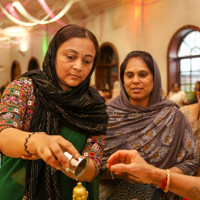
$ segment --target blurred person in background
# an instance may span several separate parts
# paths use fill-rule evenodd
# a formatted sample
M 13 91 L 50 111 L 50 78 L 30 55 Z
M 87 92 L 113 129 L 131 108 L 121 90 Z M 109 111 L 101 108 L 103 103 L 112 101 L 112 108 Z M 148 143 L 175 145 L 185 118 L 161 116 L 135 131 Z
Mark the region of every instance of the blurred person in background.
M 193 130 L 193 134 L 195 135 L 198 145 L 198 151 L 200 155 L 200 96 L 199 98 L 200 93 L 200 89 L 199 87 L 199 91 L 196 92 L 196 96 L 198 101 L 196 102 L 198 103 L 193 103 L 193 104 L 181 107 L 180 109 L 186 117 L 190 123 L 191 126 Z M 195 174 L 196 176 L 200 176 L 200 165 Z
M 188 101 L 188 104 L 193 104 L 198 103 L 197 94 L 198 91 L 200 91 L 200 81 L 197 81 L 194 88 L 195 92 L 194 90 L 194 94 L 193 98 Z
M 173 83 L 172 86 L 172 91 L 170 91 L 167 98 L 172 101 L 174 102 L 180 107 L 186 104 L 187 104 L 187 97 L 185 92 L 184 91 L 180 91 L 180 83 L 176 82 L 177 83 Z

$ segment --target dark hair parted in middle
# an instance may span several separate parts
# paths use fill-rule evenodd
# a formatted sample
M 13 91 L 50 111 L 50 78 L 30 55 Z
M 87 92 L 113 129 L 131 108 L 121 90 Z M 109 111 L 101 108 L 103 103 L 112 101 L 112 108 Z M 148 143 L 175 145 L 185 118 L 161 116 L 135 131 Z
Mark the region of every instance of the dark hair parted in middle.
M 99 44 L 97 40 L 95 35 L 92 32 L 85 28 L 74 24 L 71 24 L 64 27 L 63 27 L 59 30 L 51 41 L 48 48 L 48 52 L 46 53 L 42 68 L 45 73 L 49 78 L 49 79 L 54 85 L 58 86 L 57 76 L 55 68 L 55 63 L 57 51 L 62 44 L 71 39 L 76 38 L 86 38 L 90 39 L 93 43 L 96 51 L 95 57 L 92 69 L 86 80 L 83 82 L 85 83 L 90 81 L 90 78 L 96 66 L 99 56 L 100 51 Z M 48 63 L 48 66 L 45 65 Z
M 94 34 L 87 29 L 83 27 L 76 25 L 72 24 L 74 25 L 70 25 L 64 28 L 57 34 L 56 39 L 56 52 L 60 46 L 65 42 L 73 38 L 89 38 L 93 43 L 95 47 L 96 52 L 96 56 L 99 56 L 100 49 L 99 48 L 99 44 Z
M 152 73 L 154 78 L 154 65 L 153 60 L 150 54 L 146 52 L 142 51 L 133 51 L 129 53 L 124 60 L 120 67 L 120 77 L 123 85 L 124 83 L 124 72 L 129 60 L 130 59 L 136 57 L 140 57 L 145 63 Z

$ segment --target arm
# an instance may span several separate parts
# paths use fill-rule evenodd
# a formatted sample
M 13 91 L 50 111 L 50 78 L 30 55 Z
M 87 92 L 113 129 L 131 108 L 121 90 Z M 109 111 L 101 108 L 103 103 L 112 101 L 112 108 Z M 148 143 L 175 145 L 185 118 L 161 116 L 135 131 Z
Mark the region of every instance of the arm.
M 49 136 L 44 133 L 36 134 L 32 135 L 27 144 L 29 151 L 33 154 L 38 154 L 38 157 L 42 158 L 46 163 L 54 167 L 59 170 L 60 170 L 68 176 L 74 178 L 73 174 L 67 172 L 62 168 L 60 163 L 67 168 L 68 166 L 68 162 L 65 157 L 63 153 L 64 148 L 76 158 L 78 158 L 79 154 L 72 144 L 60 136 Z M 18 130 L 14 128 L 8 128 L 0 132 L 0 138 L 1 136 L 0 144 L 2 153 L 8 156 L 17 158 L 22 157 L 25 159 L 29 158 L 24 146 L 25 140 L 28 136 L 29 132 Z M 94 176 L 95 170 L 94 162 L 90 159 L 88 167 L 84 174 L 80 177 L 79 181 L 91 181 Z M 34 155 L 33 157 L 32 154 L 30 159 L 34 159 Z M 58 158 L 59 162 L 54 158 L 56 157 Z M 48 146 L 47 141 L 51 147 Z M 75 152 L 78 155 L 74 155 Z
M 63 151 L 68 151 L 73 157 L 77 159 L 79 157 L 79 153 L 78 152 L 72 144 L 61 136 L 50 136 L 43 132 L 39 132 L 34 134 L 28 139 L 27 146 L 27 148 L 31 155 L 37 154 L 39 158 L 43 159 L 46 163 L 56 168 L 57 169 L 61 169 L 61 164 L 65 166 L 66 167 L 68 167 L 68 162 L 66 158 L 63 153 Z M 4 155 L 15 158 L 19 158 L 20 157 L 25 158 L 29 156 L 25 149 L 24 142 L 25 144 L 25 138 L 28 138 L 28 135 L 32 133 L 28 132 L 27 132 L 13 128 L 6 128 L 0 132 L 0 141 L 1 151 Z
M 138 177 L 144 183 L 148 183 L 148 184 L 152 183 L 160 186 L 162 182 L 166 177 L 166 170 L 160 169 L 152 166 L 145 162 L 145 161 L 139 154 L 136 150 L 121 150 L 111 155 L 107 162 L 109 162 L 108 163 L 107 167 L 111 170 L 118 174 L 118 173 L 125 172 L 131 173 L 132 175 Z M 180 174 L 172 172 L 171 174 L 169 191 L 170 190 L 172 192 L 184 197 L 188 198 L 191 200 L 195 200 L 200 199 L 200 177 L 194 177 Z
M 24 144 L 31 133 L 28 132 L 29 123 L 31 119 L 31 114 L 29 115 L 27 114 L 28 112 L 33 113 L 34 106 L 28 108 L 28 104 L 34 104 L 34 96 L 32 91 L 31 84 L 24 84 L 24 79 L 19 79 L 13 82 L 6 88 L 2 98 L 0 109 L 0 149 L 3 154 L 10 157 L 18 158 L 22 156 L 28 156 L 28 154 L 25 150 Z M 48 164 L 55 167 L 55 168 L 60 169 L 61 167 L 60 163 L 61 163 L 68 168 L 68 162 L 63 153 L 63 151 L 69 151 L 75 158 L 79 158 L 79 154 L 72 144 L 60 136 L 50 136 L 43 132 L 38 132 L 40 134 L 36 133 L 29 138 L 27 142 L 27 147 L 28 151 L 32 154 L 37 154 L 41 158 Z M 21 130 L 26 128 L 26 131 Z M 57 156 L 58 162 L 56 159 Z
M 170 185 L 169 190 L 174 193 L 191 200 L 195 200 L 200 199 L 200 177 L 198 177 L 183 175 L 175 173 L 171 173 L 170 181 Z M 162 181 L 163 180 L 164 180 L 166 176 L 166 172 L 165 170 L 153 167 L 151 171 L 148 173 L 152 183 L 159 185 L 161 185 Z
M 83 156 L 86 156 L 90 158 L 90 164 L 88 168 L 81 178 L 85 177 L 89 183 L 91 181 L 96 177 L 100 170 L 100 167 L 102 163 L 102 158 L 104 145 L 105 135 L 100 135 L 98 136 L 92 136 L 88 138 L 83 150 L 82 153 Z

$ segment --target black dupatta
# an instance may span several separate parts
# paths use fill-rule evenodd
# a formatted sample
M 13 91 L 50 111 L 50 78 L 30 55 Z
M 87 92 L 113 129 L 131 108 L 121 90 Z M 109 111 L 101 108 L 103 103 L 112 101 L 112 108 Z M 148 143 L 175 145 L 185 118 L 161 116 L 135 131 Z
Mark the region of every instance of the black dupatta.
M 35 70 L 23 74 L 22 76 L 28 76 L 33 80 L 34 92 L 36 99 L 36 105 L 30 127 L 30 131 L 43 131 L 50 135 L 59 135 L 60 128 L 59 123 L 60 121 L 68 127 L 76 131 L 88 136 L 105 134 L 108 118 L 106 111 L 106 107 L 104 98 L 100 96 L 97 90 L 89 86 L 90 82 L 90 78 L 96 66 L 98 58 L 96 54 L 91 72 L 85 80 L 79 85 L 66 91 L 62 91 L 62 90 L 58 83 L 55 68 L 55 61 L 57 49 L 56 44 L 56 37 L 59 32 L 65 28 L 66 28 L 72 25 L 68 25 L 68 26 L 61 28 L 56 34 L 50 43 L 43 64 L 43 71 Z M 36 200 L 37 199 L 49 200 L 50 199 L 57 200 L 61 199 L 58 182 L 57 170 L 54 168 L 48 165 L 42 160 L 37 160 L 35 161 L 27 161 L 25 194 L 24 199 Z

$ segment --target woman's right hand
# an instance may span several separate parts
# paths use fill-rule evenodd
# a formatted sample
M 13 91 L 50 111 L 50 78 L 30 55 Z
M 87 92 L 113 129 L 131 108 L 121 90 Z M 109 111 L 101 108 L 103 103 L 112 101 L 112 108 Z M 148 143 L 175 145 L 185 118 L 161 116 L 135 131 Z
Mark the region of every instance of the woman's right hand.
M 116 174 L 119 174 L 123 172 L 127 172 L 128 174 L 133 176 L 131 181 L 129 176 L 129 182 L 134 182 L 132 181 L 147 183 L 151 183 L 151 180 L 148 178 L 151 177 L 147 174 L 152 171 L 153 167 L 154 166 L 149 165 L 139 154 L 136 150 L 118 150 L 118 151 L 112 154 L 107 161 L 108 162 L 107 167 L 110 168 L 111 171 L 115 171 Z M 133 178 L 134 176 L 134 180 Z
M 35 160 L 40 158 L 42 159 L 48 164 L 54 167 L 59 170 L 62 169 L 62 165 L 66 168 L 69 166 L 66 158 L 64 154 L 65 151 L 69 152 L 75 159 L 78 159 L 80 155 L 79 153 L 73 145 L 73 144 L 63 138 L 62 136 L 58 135 L 47 135 L 46 133 L 42 132 L 37 132 L 29 138 L 27 145 L 27 147 L 28 151 L 33 155 L 23 155 L 22 158 L 24 159 Z

